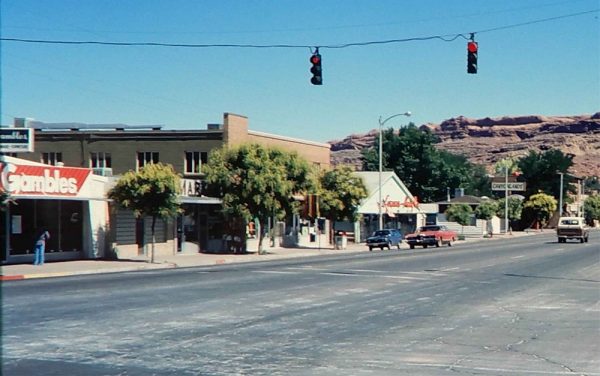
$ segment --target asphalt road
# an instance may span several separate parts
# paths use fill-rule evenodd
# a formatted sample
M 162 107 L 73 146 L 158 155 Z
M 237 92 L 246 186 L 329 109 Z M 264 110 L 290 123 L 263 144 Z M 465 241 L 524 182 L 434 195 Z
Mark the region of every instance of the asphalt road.
M 16 281 L 2 283 L 3 375 L 12 375 L 333 375 L 600 375 L 600 233 L 593 232 L 588 243 L 559 244 L 552 233 L 507 240 L 456 244 L 452 247 L 405 250 L 379 251 L 365 254 L 236 265 Z

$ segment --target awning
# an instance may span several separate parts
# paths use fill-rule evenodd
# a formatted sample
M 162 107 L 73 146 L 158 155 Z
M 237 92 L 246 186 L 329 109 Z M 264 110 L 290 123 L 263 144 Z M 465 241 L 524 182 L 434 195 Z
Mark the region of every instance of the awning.
M 202 196 L 182 196 L 184 197 L 179 197 L 179 199 L 180 203 L 189 204 L 200 204 L 198 205 L 207 204 L 214 204 L 221 205 L 222 203 L 221 199 L 212 197 Z

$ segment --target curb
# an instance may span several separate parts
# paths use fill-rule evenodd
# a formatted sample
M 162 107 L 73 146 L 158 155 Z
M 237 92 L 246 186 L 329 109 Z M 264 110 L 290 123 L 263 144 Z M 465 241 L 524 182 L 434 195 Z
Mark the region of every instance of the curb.
M 178 265 L 174 263 L 165 263 L 163 264 L 155 264 L 158 266 L 148 268 L 147 266 L 127 267 L 106 269 L 86 270 L 79 270 L 67 272 L 59 272 L 37 273 L 28 274 L 8 275 L 0 275 L 0 281 L 8 281 L 17 280 L 34 279 L 45 278 L 60 277 L 81 275 L 104 274 L 135 271 L 152 270 L 169 269 L 178 268 Z
M 19 280 L 25 279 L 25 275 L 0 275 L 0 281 L 4 281 Z

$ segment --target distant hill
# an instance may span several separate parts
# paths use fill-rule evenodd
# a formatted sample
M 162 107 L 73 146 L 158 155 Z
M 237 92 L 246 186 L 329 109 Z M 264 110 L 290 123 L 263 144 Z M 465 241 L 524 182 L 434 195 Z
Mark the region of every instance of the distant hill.
M 566 154 L 570 153 L 574 155 L 574 165 L 570 172 L 579 176 L 600 176 L 600 112 L 593 115 L 555 116 L 545 116 L 537 115 L 494 118 L 472 119 L 461 116 L 446 120 L 439 124 L 423 124 L 420 129 L 428 129 L 442 140 L 436 147 L 457 154 L 464 154 L 472 162 L 485 165 L 490 170 L 495 162 L 509 156 L 521 157 L 531 150 L 542 151 L 550 149 L 559 149 Z M 358 170 L 362 169 L 361 149 L 372 146 L 376 139 L 379 130 L 375 129 L 365 134 L 357 134 L 348 136 L 342 140 L 330 141 L 332 151 L 331 156 L 333 165 L 344 164 L 352 165 Z

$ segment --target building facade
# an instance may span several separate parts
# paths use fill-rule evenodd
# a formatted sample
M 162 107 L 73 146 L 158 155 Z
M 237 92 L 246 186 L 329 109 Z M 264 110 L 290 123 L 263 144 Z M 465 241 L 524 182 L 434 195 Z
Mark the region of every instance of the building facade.
M 247 117 L 225 112 L 222 124 L 208 124 L 205 129 L 191 130 L 167 130 L 158 125 L 132 126 L 112 124 L 46 123 L 25 119 L 15 119 L 14 128 L 34 128 L 35 146 L 33 152 L 20 152 L 12 155 L 25 160 L 52 166 L 65 166 L 89 169 L 93 174 L 113 179 L 130 170 L 135 171 L 146 164 L 159 162 L 172 165 L 183 178 L 181 200 L 184 212 L 176 221 L 160 223 L 156 226 L 156 253 L 219 251 L 227 247 L 227 227 L 221 215 L 221 204 L 218 199 L 202 195 L 203 165 L 207 162 L 210 151 L 224 147 L 233 147 L 245 143 L 254 143 L 296 152 L 310 163 L 324 169 L 330 168 L 330 145 L 250 130 Z M 148 252 L 150 220 L 135 219 L 131 212 L 117 208 L 114 204 L 109 207 L 110 217 L 109 230 L 110 236 L 105 253 L 114 253 L 120 258 L 134 257 Z
M 0 213 L 0 258 L 3 263 L 21 263 L 33 261 L 34 244 L 41 232 L 48 231 L 51 235 L 46 245 L 46 259 L 50 261 L 59 260 L 88 259 L 102 257 L 105 249 L 109 222 L 108 201 L 105 197 L 107 178 L 92 174 L 91 169 L 53 166 L 6 156 L 0 156 L 0 189 L 9 193 L 11 199 L 9 203 Z

